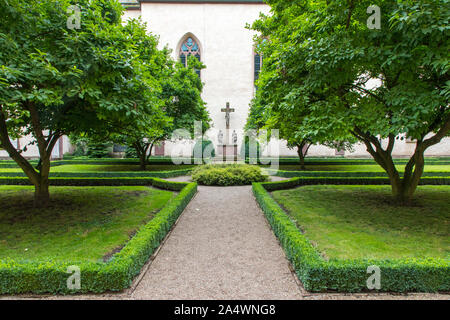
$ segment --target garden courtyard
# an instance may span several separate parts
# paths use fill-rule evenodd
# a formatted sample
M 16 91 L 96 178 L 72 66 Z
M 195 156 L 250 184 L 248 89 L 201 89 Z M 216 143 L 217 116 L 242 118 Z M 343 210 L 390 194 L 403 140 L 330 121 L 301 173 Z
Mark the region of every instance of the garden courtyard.
M 245 299 L 266 300 L 417 299 L 450 300 L 450 161 L 449 0 L 384 0 L 374 5 L 371 1 L 313 0 L 174 1 L 114 0 L 0 0 L 0 227 L 0 299 L 133 299 L 192 300 Z

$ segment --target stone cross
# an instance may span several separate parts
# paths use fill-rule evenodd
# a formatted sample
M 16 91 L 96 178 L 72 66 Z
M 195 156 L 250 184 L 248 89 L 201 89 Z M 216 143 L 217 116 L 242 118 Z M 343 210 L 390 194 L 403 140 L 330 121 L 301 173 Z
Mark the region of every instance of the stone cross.
M 226 129 L 228 130 L 230 125 L 230 113 L 235 112 L 235 110 L 234 108 L 230 108 L 230 104 L 228 101 L 226 104 L 226 108 L 222 108 L 221 111 L 221 112 L 225 112 L 226 125 Z

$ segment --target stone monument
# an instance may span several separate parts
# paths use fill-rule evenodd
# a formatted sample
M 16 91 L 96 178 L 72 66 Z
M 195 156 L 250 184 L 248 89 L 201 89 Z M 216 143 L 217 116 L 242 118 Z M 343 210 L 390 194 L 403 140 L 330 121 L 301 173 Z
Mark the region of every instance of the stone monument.
M 226 108 L 222 108 L 221 111 L 225 113 L 226 126 L 225 137 L 225 142 L 223 142 L 223 134 L 221 137 L 221 130 L 219 133 L 219 137 L 218 154 L 221 155 L 224 161 L 229 160 L 237 161 L 237 134 L 235 130 L 233 132 L 232 139 L 232 143 L 229 142 L 230 136 L 230 113 L 235 112 L 235 108 L 230 108 L 230 104 L 228 101 L 226 104 Z

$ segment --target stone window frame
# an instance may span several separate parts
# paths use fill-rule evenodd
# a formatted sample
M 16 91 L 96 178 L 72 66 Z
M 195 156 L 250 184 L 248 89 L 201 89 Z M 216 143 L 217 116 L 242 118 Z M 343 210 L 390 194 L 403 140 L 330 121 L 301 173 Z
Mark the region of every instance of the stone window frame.
M 189 32 L 188 31 L 181 39 L 177 47 L 177 59 L 185 66 L 187 66 L 187 58 L 192 55 L 194 55 L 200 61 L 202 61 L 203 51 L 202 45 L 201 44 L 199 40 L 193 33 Z M 190 39 L 191 39 L 193 43 L 192 45 L 186 45 L 186 42 Z M 201 79 L 201 70 L 196 70 L 197 74 Z M 185 44 L 188 51 L 182 49 Z M 196 45 L 197 49 L 194 49 Z M 184 55 L 184 61 L 182 58 Z
M 253 57 L 253 67 L 254 73 L 253 71 L 254 77 L 254 82 L 257 83 L 255 82 L 259 79 L 259 75 L 261 71 L 263 64 L 263 55 L 254 50 Z M 257 70 L 257 61 L 258 59 L 259 66 L 259 70 Z

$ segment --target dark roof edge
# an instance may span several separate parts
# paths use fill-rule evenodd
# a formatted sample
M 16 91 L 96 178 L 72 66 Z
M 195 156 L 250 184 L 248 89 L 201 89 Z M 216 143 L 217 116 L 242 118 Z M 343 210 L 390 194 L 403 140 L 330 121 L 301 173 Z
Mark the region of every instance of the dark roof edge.
M 264 3 L 264 1 L 262 0 L 136 0 L 140 3 Z
M 141 10 L 141 3 L 177 3 L 181 4 L 186 3 L 195 3 L 202 4 L 200 3 L 208 4 L 206 3 L 213 4 L 262 4 L 266 3 L 262 0 L 137 0 L 138 3 L 134 2 L 122 2 L 122 4 L 126 10 Z

